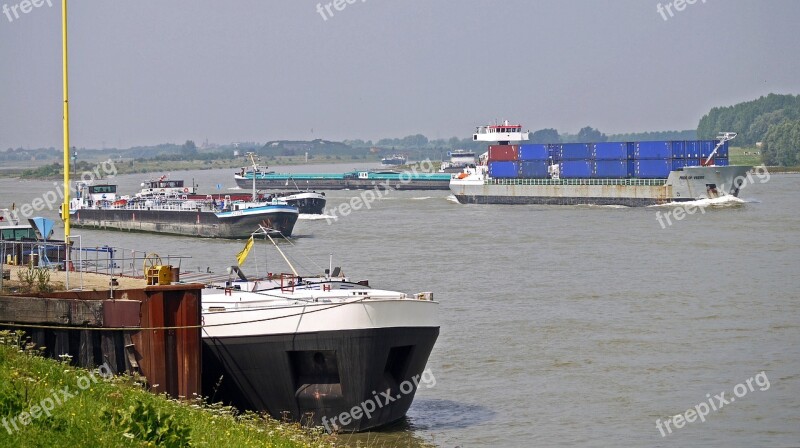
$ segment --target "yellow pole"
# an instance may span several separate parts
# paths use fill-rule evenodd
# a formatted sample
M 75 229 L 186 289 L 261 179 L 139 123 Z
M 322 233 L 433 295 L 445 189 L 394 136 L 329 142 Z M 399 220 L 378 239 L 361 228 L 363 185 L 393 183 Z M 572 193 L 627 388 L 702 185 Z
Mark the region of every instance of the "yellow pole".
M 64 200 L 61 213 L 64 224 L 64 239 L 66 246 L 66 262 L 65 266 L 66 282 L 66 288 L 69 289 L 70 238 L 70 218 L 69 213 L 70 191 L 70 180 L 69 176 L 70 166 L 69 114 L 68 93 L 68 56 L 67 33 L 67 0 L 62 0 L 62 62 L 63 94 L 63 149 L 64 171 L 63 175 L 64 181 Z

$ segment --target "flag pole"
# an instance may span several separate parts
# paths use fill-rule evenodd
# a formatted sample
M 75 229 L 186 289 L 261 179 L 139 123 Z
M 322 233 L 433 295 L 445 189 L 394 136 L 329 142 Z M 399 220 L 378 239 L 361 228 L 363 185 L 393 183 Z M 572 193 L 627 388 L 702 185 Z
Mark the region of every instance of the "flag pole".
M 69 213 L 70 191 L 70 185 L 69 170 L 70 172 L 69 123 L 68 84 L 68 54 L 67 31 L 67 0 L 62 0 L 62 68 L 63 90 L 63 151 L 64 171 L 63 175 L 64 181 L 64 201 L 62 205 L 61 213 L 64 224 L 64 237 L 66 257 L 65 263 L 66 289 L 69 290 L 69 279 L 71 244 L 70 243 L 70 218 Z

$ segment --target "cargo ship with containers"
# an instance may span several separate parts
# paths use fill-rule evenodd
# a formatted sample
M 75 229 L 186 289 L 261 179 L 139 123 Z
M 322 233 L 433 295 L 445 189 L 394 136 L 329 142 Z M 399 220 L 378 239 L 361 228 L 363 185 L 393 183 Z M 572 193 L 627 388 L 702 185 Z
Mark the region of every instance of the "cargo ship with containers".
M 450 173 L 427 173 L 415 171 L 401 171 L 388 169 L 368 170 L 359 170 L 342 173 L 277 173 L 273 171 L 249 170 L 243 170 L 235 174 L 235 183 L 241 188 L 250 188 L 255 178 L 256 188 L 260 190 L 313 189 L 320 190 L 367 189 L 426 190 L 445 190 L 449 189 Z
M 617 142 L 538 144 L 525 143 L 529 138 L 529 132 L 523 132 L 521 125 L 505 124 L 478 127 L 472 140 L 492 143 L 477 163 L 452 176 L 450 189 L 459 203 L 497 204 L 600 205 L 646 206 L 738 195 L 750 166 L 729 166 L 728 142 L 735 137 L 735 133 L 722 133 L 714 140 Z

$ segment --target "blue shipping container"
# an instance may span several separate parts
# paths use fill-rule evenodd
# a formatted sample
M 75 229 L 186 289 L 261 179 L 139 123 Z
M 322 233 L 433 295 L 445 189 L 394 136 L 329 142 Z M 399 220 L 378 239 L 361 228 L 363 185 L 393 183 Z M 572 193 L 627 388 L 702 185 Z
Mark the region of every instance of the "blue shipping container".
M 729 166 L 729 159 L 727 158 L 723 158 L 715 157 L 715 164 L 718 166 Z
M 600 160 L 595 162 L 594 163 L 594 178 L 610 178 L 619 179 L 628 177 L 628 160 Z
M 560 177 L 565 178 L 591 178 L 593 173 L 593 162 L 589 160 L 578 160 L 576 161 L 564 161 L 560 163 Z
M 548 145 L 544 144 L 525 144 L 523 145 L 519 145 L 518 154 L 518 160 L 523 161 L 537 161 L 548 160 L 550 153 L 549 155 Z
M 701 147 L 700 141 L 685 141 L 685 159 L 695 159 L 700 157 Z
M 596 143 L 592 144 L 593 156 L 595 160 L 624 160 L 628 158 L 628 147 L 627 143 L 621 142 L 604 142 L 600 143 Z
M 700 166 L 700 159 L 698 158 L 689 158 L 685 159 L 685 166 L 691 167 L 692 166 Z
M 524 178 L 545 178 L 549 177 L 548 174 L 549 161 L 522 161 L 520 164 L 520 173 L 519 177 Z
M 650 141 L 646 142 L 636 142 L 635 159 L 667 159 L 672 158 L 672 147 L 669 141 Z
M 712 140 L 702 140 L 700 147 L 700 157 L 704 158 L 709 156 L 716 146 L 717 142 Z
M 672 159 L 667 159 L 665 160 L 636 160 L 636 178 L 667 178 L 672 168 Z
M 570 143 L 568 144 L 562 144 L 559 153 L 559 158 L 562 160 L 573 160 L 577 161 L 582 160 L 587 160 L 592 158 L 592 150 L 590 144 L 576 143 Z
M 716 156 L 724 158 L 728 158 L 729 156 L 729 142 L 727 141 L 722 145 L 724 146 L 720 147 L 716 154 Z
M 711 154 L 719 143 L 719 140 L 711 140 L 709 141 L 701 141 L 700 153 L 700 157 L 707 157 L 711 155 Z M 727 141 L 716 151 L 715 157 L 728 157 L 729 153 L 728 143 Z
M 673 159 L 672 162 L 672 166 L 673 170 L 677 170 L 682 169 L 685 165 L 686 167 L 686 160 L 684 159 Z
M 686 148 L 685 141 L 670 141 L 671 147 L 672 157 L 675 159 L 680 159 L 685 158 Z
M 515 178 L 519 177 L 520 166 L 518 161 L 494 161 L 488 163 L 489 175 L 494 178 Z

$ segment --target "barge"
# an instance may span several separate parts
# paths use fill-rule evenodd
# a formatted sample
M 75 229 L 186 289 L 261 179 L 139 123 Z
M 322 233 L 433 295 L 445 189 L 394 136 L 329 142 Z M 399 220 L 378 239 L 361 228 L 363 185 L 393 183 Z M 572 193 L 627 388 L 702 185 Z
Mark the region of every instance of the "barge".
M 728 142 L 736 137 L 736 133 L 721 133 L 716 140 L 635 142 L 610 142 L 555 144 L 527 144 L 528 134 L 519 126 L 506 123 L 502 125 L 479 127 L 473 137 L 475 141 L 494 142 L 475 164 L 452 176 L 449 189 L 461 204 L 519 204 L 648 206 L 738 195 L 750 166 L 730 166 L 728 162 Z

